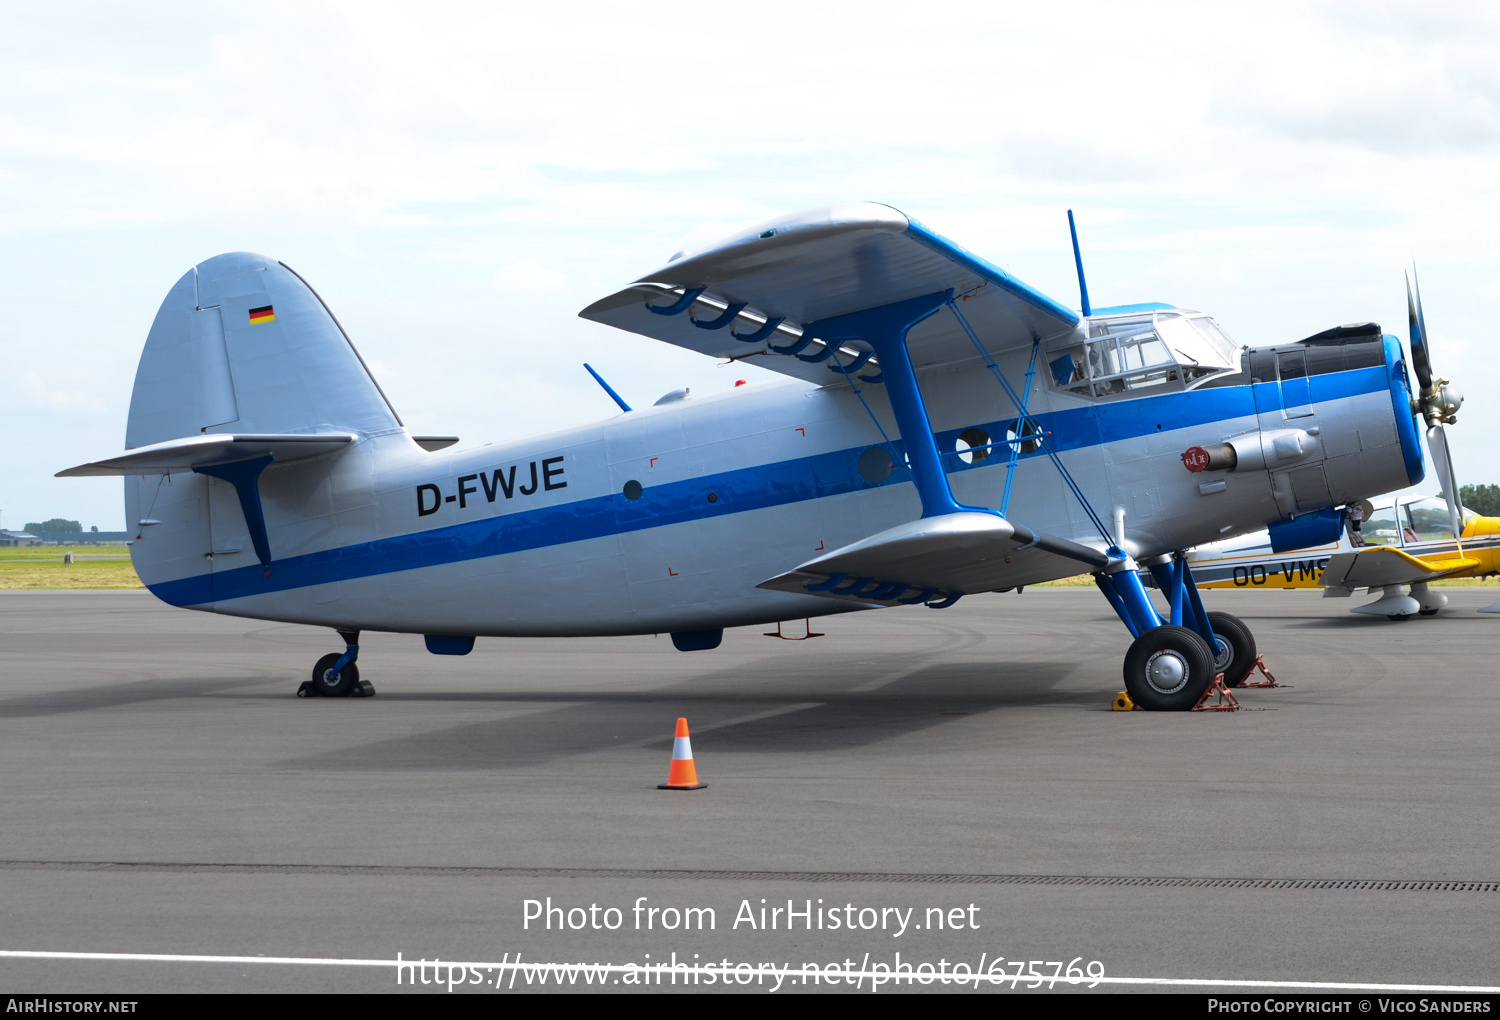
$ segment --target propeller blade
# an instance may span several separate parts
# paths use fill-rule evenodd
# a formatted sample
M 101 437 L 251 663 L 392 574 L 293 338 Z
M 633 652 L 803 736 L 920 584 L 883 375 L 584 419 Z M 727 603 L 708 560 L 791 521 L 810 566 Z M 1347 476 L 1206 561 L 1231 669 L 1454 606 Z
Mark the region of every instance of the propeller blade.
M 1451 456 L 1444 427 L 1440 424 L 1428 428 L 1426 434 L 1429 450 L 1443 488 L 1455 540 L 1458 541 L 1462 531 L 1462 522 L 1459 510 L 1459 487 L 1453 469 Z
M 1417 268 L 1413 262 L 1412 271 L 1412 280 L 1418 324 L 1422 334 L 1424 347 L 1430 343 L 1430 336 L 1425 325 L 1425 318 L 1420 291 L 1420 283 Z
M 1426 394 L 1432 383 L 1432 374 L 1424 324 L 1420 310 L 1419 298 L 1414 300 L 1413 295 L 1411 278 L 1407 278 L 1407 285 L 1410 343 L 1412 354 L 1412 362 L 1421 394 Z

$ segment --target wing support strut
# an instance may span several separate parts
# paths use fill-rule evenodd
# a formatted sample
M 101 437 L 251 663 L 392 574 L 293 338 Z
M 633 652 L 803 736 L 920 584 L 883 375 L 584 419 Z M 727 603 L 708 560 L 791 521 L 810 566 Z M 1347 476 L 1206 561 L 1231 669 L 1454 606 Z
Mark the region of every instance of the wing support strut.
M 258 480 L 261 474 L 276 458 L 269 454 L 258 458 L 227 463 L 193 467 L 194 472 L 221 479 L 234 485 L 253 546 L 262 565 L 269 567 L 271 559 L 265 522 L 258 490 Z
M 863 340 L 873 348 L 879 363 L 922 506 L 923 519 L 967 511 L 995 513 L 987 508 L 970 508 L 957 503 L 951 491 L 906 344 L 907 331 L 939 310 L 945 304 L 952 305 L 951 289 L 804 325 L 804 342 L 814 337 L 825 341 L 832 351 L 845 341 Z

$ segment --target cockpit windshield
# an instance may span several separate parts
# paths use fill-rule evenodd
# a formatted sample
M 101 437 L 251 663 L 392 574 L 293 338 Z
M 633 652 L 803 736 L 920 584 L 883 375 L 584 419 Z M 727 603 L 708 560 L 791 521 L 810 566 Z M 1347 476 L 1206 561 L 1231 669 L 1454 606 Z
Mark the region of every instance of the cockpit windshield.
M 1440 497 L 1429 497 L 1403 504 L 1401 522 L 1407 542 L 1453 541 L 1454 537 L 1446 500 Z M 1460 507 L 1460 527 L 1466 527 L 1476 515 L 1465 508 Z
M 1373 545 L 1406 546 L 1428 542 L 1450 542 L 1454 539 L 1447 503 L 1442 497 L 1426 497 L 1394 505 L 1383 505 L 1376 508 L 1370 518 L 1362 522 L 1360 529 L 1364 544 Z M 1461 527 L 1467 528 L 1477 516 L 1472 510 L 1459 506 Z
M 1048 352 L 1048 365 L 1055 386 L 1083 396 L 1104 397 L 1125 394 L 1153 387 L 1188 388 L 1212 376 L 1238 369 L 1238 348 L 1208 316 L 1182 309 L 1087 319 L 1088 341 L 1074 342 Z

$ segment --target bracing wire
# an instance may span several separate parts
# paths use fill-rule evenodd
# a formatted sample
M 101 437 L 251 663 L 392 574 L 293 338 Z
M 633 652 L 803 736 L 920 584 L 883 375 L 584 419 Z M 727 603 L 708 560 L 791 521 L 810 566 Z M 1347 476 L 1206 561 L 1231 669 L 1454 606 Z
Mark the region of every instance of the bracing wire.
M 849 382 L 854 393 L 879 431 L 895 465 L 904 464 L 904 458 L 899 452 L 868 404 L 862 392 L 855 382 L 849 370 L 840 362 L 836 349 L 832 356 L 832 362 L 840 372 Z
M 1018 411 L 1017 438 L 1021 438 L 1025 422 L 1029 419 L 1025 410 L 1026 404 L 1017 394 L 955 302 L 950 299 L 947 304 L 966 333 L 985 363 Z M 1112 546 L 1114 541 L 1104 523 L 1094 510 L 1079 486 L 1059 457 L 1050 440 L 1050 434 L 1039 428 L 1032 438 L 1040 439 L 1042 447 L 1105 542 Z
M 1026 437 L 1026 426 L 1031 420 L 1028 413 L 1029 401 L 1031 395 L 1038 355 L 1040 340 L 1033 341 L 1023 395 L 1016 425 L 1016 439 L 1008 444 L 1009 450 L 1006 479 L 999 512 L 1001 517 L 1007 517 L 1014 479 L 1016 474 L 1020 452 Z M 1034 432 L 1039 434 L 1041 430 L 1038 426 L 1033 425 Z

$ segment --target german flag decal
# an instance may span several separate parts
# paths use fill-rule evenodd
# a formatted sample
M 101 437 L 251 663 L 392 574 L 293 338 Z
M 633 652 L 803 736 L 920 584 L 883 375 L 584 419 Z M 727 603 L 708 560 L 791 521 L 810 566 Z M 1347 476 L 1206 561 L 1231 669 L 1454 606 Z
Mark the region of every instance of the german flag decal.
M 268 305 L 262 307 L 254 308 L 249 310 L 249 320 L 250 324 L 258 324 L 275 322 L 275 315 L 273 306 Z

